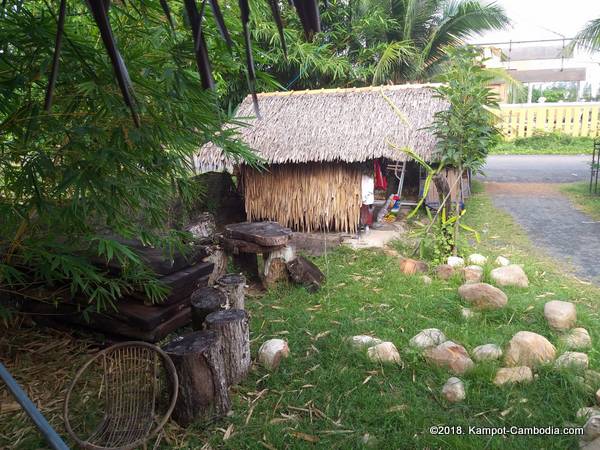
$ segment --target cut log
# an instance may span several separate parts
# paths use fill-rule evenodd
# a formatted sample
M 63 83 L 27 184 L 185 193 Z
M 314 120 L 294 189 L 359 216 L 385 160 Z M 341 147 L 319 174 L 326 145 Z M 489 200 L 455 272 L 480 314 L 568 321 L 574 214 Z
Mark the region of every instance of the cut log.
M 226 274 L 216 280 L 216 287 L 222 291 L 227 296 L 227 302 L 224 309 L 245 309 L 245 292 L 246 278 L 241 274 Z
M 228 386 L 235 385 L 244 379 L 247 375 L 249 371 L 251 363 L 248 317 L 247 313 L 243 310 L 239 309 L 229 309 L 212 313 L 205 318 L 206 329 L 214 331 L 221 336 L 221 349 Z
M 180 425 L 184 427 L 199 419 L 213 419 L 224 416 L 231 410 L 231 404 L 228 393 L 224 368 L 224 362 L 221 355 L 221 339 L 219 334 L 212 331 L 205 330 L 191 333 L 173 340 L 163 348 L 173 362 L 179 378 L 179 388 L 177 401 L 172 414 L 173 419 Z
M 299 256 L 286 264 L 291 277 L 294 282 L 301 284 L 307 288 L 310 292 L 315 292 L 319 289 L 325 278 L 324 274 L 320 270 L 317 266 L 302 256 Z
M 208 279 L 208 286 L 213 286 L 217 279 L 225 274 L 227 270 L 228 259 L 225 250 L 219 246 L 215 245 L 210 248 L 210 255 L 205 258 L 204 261 L 212 263 L 214 267 Z
M 209 212 L 204 212 L 199 214 L 192 220 L 186 225 L 185 230 L 191 233 L 193 237 L 201 241 L 211 241 L 216 233 L 216 226 L 215 219 L 213 214 Z
M 226 225 L 224 232 L 225 236 L 229 238 L 252 242 L 262 246 L 270 246 L 283 245 L 287 244 L 291 237 L 292 231 L 276 222 L 264 221 L 266 222 L 245 222 Z
M 268 254 L 263 255 L 265 260 L 262 278 L 264 286 L 268 288 L 274 286 L 279 282 L 289 280 L 289 272 L 287 268 L 286 263 L 294 259 L 295 257 L 295 249 L 293 246 L 289 245 L 280 249 L 273 251 Z
M 203 325 L 206 318 L 209 314 L 216 312 L 225 308 L 227 304 L 227 296 L 221 290 L 211 287 L 202 287 L 192 293 L 191 297 L 192 325 L 193 329 L 198 331 L 203 329 Z

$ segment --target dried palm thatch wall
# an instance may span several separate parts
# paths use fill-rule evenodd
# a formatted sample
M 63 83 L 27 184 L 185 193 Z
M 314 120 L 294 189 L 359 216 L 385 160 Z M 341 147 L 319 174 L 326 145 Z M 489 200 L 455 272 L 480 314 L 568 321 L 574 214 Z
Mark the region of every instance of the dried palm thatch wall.
M 272 220 L 298 231 L 312 231 L 324 229 L 334 231 L 356 232 L 359 224 L 361 201 L 361 167 L 357 164 L 333 162 L 329 163 L 280 164 L 269 166 L 267 170 L 259 172 L 246 166 L 242 167 L 242 177 L 244 189 L 245 205 L 248 220 Z

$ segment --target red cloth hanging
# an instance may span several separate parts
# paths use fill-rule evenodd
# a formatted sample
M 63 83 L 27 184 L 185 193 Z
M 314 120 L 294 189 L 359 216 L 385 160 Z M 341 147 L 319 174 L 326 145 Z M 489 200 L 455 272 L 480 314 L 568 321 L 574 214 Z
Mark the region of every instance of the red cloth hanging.
M 387 181 L 386 177 L 383 176 L 379 160 L 374 160 L 374 164 L 375 184 L 375 189 L 380 190 L 387 190 Z

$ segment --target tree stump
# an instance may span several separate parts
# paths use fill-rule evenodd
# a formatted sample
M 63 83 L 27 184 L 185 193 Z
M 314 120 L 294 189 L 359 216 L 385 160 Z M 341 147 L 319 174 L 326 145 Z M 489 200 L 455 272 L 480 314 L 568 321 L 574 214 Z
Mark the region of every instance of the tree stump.
M 208 279 L 208 286 L 213 286 L 218 278 L 222 276 L 226 273 L 228 260 L 226 252 L 220 247 L 216 245 L 211 246 L 209 256 L 205 257 L 204 261 L 210 262 L 214 264 L 213 270 Z
M 176 338 L 163 348 L 175 365 L 179 380 L 179 387 L 178 398 L 172 416 L 177 423 L 184 427 L 199 419 L 213 419 L 224 416 L 232 409 L 227 388 L 227 382 L 221 350 L 222 345 L 220 335 L 213 331 L 205 331 L 192 332 L 185 336 Z
M 245 309 L 245 288 L 246 280 L 244 276 L 240 274 L 227 274 L 216 280 L 216 285 L 227 297 L 226 309 L 232 308 L 233 309 Z
M 265 261 L 264 264 L 264 268 L 262 277 L 264 286 L 268 288 L 274 286 L 280 281 L 285 281 L 289 280 L 289 274 L 286 263 L 294 259 L 295 257 L 295 248 L 289 244 L 288 246 L 273 251 L 263 255 Z
M 203 287 L 193 292 L 190 299 L 192 316 L 192 323 L 193 329 L 197 331 L 202 330 L 205 319 L 211 313 L 224 309 L 227 304 L 227 298 L 224 292 L 218 289 L 211 287 Z
M 251 364 L 250 342 L 249 337 L 248 315 L 244 310 L 238 309 L 230 309 L 212 313 L 206 317 L 205 322 L 207 329 L 215 332 L 221 336 L 221 347 L 222 357 L 224 364 L 226 380 L 229 386 L 236 384 L 243 380 L 248 374 Z

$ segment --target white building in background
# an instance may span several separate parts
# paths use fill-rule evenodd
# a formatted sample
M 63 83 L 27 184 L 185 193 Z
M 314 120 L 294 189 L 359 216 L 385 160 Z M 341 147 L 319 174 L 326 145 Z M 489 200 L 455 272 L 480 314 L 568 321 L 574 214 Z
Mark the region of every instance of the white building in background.
M 600 87 L 600 53 L 593 54 L 577 49 L 570 52 L 567 46 L 569 42 L 561 43 L 527 42 L 525 43 L 507 43 L 500 45 L 484 45 L 484 54 L 487 59 L 486 66 L 492 68 L 503 68 L 514 78 L 524 84 L 528 88 L 527 102 L 531 104 L 533 88 L 546 88 L 565 83 L 576 87 L 578 101 L 583 100 L 586 89 L 594 99 L 599 93 Z M 502 102 L 508 102 L 508 88 L 505 82 L 500 80 L 496 85 Z

